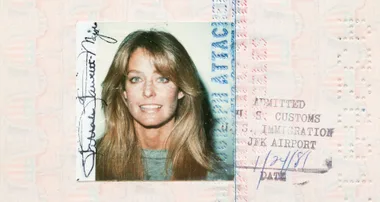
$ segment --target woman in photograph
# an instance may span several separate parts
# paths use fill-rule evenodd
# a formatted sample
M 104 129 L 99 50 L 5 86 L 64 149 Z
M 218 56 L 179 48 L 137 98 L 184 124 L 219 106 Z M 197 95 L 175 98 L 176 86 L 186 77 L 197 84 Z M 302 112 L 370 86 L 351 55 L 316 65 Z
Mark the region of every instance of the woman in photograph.
M 96 169 L 96 180 L 227 180 L 226 171 L 217 164 L 218 160 L 208 145 L 204 123 L 204 117 L 202 103 L 206 95 L 202 89 L 201 82 L 194 64 L 184 47 L 174 36 L 166 32 L 158 31 L 135 31 L 127 36 L 122 42 L 118 49 L 107 74 L 102 84 L 102 92 L 103 108 L 106 120 L 106 126 L 105 135 L 97 142 Z

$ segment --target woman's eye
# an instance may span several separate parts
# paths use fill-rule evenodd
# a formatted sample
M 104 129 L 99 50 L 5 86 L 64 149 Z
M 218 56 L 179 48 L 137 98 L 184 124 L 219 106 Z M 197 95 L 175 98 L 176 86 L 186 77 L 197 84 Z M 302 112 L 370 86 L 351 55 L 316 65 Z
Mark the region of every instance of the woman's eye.
M 158 82 L 162 83 L 166 83 L 169 82 L 169 79 L 165 77 L 159 77 L 158 80 Z
M 138 77 L 133 77 L 128 80 L 132 83 L 136 83 L 140 81 L 141 79 Z

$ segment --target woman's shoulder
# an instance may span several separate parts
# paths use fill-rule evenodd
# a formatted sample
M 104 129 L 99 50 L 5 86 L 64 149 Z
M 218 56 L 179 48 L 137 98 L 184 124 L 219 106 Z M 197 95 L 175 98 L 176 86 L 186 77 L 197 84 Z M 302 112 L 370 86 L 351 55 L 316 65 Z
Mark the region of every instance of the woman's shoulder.
M 233 180 L 233 174 L 229 174 L 229 173 L 233 173 L 233 166 L 234 165 L 230 166 L 223 162 L 218 162 L 218 163 L 214 165 L 214 169 L 211 171 L 209 171 L 206 180 L 212 181 L 215 180 Z

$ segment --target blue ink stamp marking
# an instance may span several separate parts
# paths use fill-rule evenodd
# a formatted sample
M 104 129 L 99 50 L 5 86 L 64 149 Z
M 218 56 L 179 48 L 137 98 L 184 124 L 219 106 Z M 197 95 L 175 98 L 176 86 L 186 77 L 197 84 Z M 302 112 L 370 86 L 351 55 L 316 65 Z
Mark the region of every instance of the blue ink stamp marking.
M 212 63 L 211 70 L 211 75 L 210 82 L 211 80 L 210 91 L 211 91 L 210 98 L 213 116 L 215 120 L 214 129 L 214 137 L 222 139 L 227 139 L 232 141 L 226 141 L 232 143 L 235 138 L 235 119 L 236 107 L 235 94 L 236 90 L 235 81 L 235 27 L 233 22 L 212 22 L 211 27 L 212 42 L 211 45 L 211 59 Z M 233 163 L 229 166 L 232 171 L 233 168 L 234 160 L 232 155 L 229 161 Z M 224 153 L 223 151 L 216 151 L 220 155 Z M 234 150 L 235 144 L 229 146 Z

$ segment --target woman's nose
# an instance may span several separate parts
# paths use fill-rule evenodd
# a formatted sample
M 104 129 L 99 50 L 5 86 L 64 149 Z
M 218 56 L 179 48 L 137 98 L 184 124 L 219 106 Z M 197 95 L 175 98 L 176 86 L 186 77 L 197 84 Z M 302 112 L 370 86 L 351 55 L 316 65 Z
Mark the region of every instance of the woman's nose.
M 143 91 L 143 95 L 146 97 L 156 96 L 155 95 L 155 90 L 153 84 L 153 82 L 149 81 L 145 83 Z

